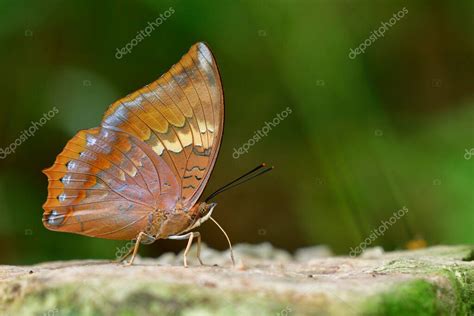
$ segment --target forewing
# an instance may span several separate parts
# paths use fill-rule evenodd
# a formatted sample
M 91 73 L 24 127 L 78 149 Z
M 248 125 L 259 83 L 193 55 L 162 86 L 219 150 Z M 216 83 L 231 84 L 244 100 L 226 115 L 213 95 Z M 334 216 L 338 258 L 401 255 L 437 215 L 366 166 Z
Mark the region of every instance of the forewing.
M 223 92 L 218 69 L 214 58 L 209 48 L 203 43 L 196 43 L 185 56 L 166 73 L 157 80 L 111 105 L 105 114 L 102 123 L 103 127 L 126 133 L 144 142 L 154 153 L 165 161 L 178 180 L 178 184 L 181 190 L 178 206 L 188 209 L 194 205 L 202 193 L 212 171 L 220 145 L 223 131 L 224 113 L 224 105 Z

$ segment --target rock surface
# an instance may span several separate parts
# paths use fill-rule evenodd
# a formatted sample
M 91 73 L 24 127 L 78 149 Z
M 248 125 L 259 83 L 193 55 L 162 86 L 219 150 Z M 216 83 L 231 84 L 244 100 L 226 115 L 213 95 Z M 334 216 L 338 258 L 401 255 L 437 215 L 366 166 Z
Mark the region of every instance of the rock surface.
M 202 257 L 206 266 L 199 266 L 192 252 L 188 255 L 190 268 L 183 268 L 181 255 L 165 254 L 157 259 L 138 259 L 132 267 L 106 261 L 83 261 L 51 262 L 30 266 L 0 266 L 0 315 L 233 315 L 456 315 L 474 315 L 474 246 L 439 246 L 413 251 L 403 251 L 387 253 L 376 251 L 369 256 L 357 258 L 331 256 L 330 250 L 321 246 L 301 249 L 293 256 L 268 244 L 255 245 L 236 245 L 235 250 L 237 265 L 232 268 L 228 253 L 205 248 Z

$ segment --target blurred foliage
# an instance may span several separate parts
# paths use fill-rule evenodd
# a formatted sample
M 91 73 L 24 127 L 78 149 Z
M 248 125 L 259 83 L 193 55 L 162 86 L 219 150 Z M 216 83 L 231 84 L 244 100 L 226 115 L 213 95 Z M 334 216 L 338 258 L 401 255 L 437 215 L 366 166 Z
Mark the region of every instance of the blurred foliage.
M 47 194 L 47 181 L 41 170 L 50 165 L 66 143 L 78 130 L 97 126 L 108 104 L 157 78 L 174 63 L 197 41 L 208 42 L 218 61 L 225 89 L 226 107 L 225 135 L 219 159 L 208 187 L 209 192 L 262 161 L 276 165 L 274 172 L 218 197 L 215 215 L 235 242 L 269 242 L 291 250 L 305 245 L 326 243 L 339 253 L 348 253 L 394 212 L 406 206 L 410 212 L 373 243 L 389 249 L 400 248 L 418 235 L 431 243 L 474 243 L 473 159 L 464 159 L 465 149 L 474 148 L 474 32 L 472 16 L 473 1 L 338 1 L 251 1 L 152 1 L 12 1 L 0 0 L 0 51 L 2 104 L 0 108 L 0 147 L 5 148 L 36 120 L 56 106 L 60 112 L 9 156 L 0 161 L 0 263 L 29 263 L 44 260 L 76 258 L 113 258 L 117 247 L 125 243 L 47 231 L 41 224 L 42 206 Z M 293 110 L 291 114 L 239 159 L 232 159 L 232 152 L 288 106 Z M 172 6 L 176 12 L 123 58 L 115 58 L 116 49 L 124 46 L 153 20 Z M 359 46 L 371 33 L 405 6 L 409 12 L 354 60 L 349 58 L 350 49 Z M 205 242 L 216 248 L 226 248 L 225 239 L 213 224 L 201 227 Z M 160 241 L 141 250 L 145 255 L 156 255 L 164 251 L 182 249 L 184 242 Z

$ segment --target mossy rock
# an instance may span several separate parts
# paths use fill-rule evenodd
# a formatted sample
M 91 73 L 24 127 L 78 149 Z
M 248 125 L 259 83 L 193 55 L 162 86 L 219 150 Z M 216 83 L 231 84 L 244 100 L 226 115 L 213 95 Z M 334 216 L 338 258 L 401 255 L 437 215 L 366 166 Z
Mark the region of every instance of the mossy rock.
M 0 266 L 0 315 L 141 315 L 353 315 L 474 315 L 474 266 L 472 246 L 439 246 L 413 251 L 401 251 L 357 258 L 341 257 L 327 257 L 330 252 L 318 248 L 306 249 L 307 255 L 300 254 L 294 257 L 265 243 L 264 245 L 237 245 L 235 255 L 239 258 L 236 268 L 230 265 L 227 252 L 222 253 L 206 248 L 202 254 L 208 266 L 201 266 L 189 255 L 191 267 L 183 268 L 180 255 L 167 254 L 157 259 L 140 259 L 131 267 L 105 261 L 78 261 L 45 263 L 33 266 Z

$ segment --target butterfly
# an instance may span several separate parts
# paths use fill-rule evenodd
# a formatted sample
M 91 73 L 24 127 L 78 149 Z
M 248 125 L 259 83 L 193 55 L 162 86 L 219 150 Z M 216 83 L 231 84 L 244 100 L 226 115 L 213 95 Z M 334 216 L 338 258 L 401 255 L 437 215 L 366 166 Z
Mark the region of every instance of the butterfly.
M 186 255 L 194 237 L 198 239 L 198 254 L 199 262 L 200 233 L 190 231 L 199 226 L 211 216 L 216 204 L 198 201 L 208 181 L 217 158 L 222 139 L 224 123 L 224 100 L 222 84 L 215 58 L 207 45 L 199 41 L 171 69 L 155 81 L 113 103 L 106 111 L 99 127 L 80 131 L 68 142 L 51 167 L 42 171 L 48 176 L 48 197 L 44 204 L 43 225 L 50 230 L 73 233 L 94 237 L 118 240 L 136 240 L 130 264 L 134 259 L 140 243 L 149 244 L 158 239 L 188 239 L 188 245 L 183 259 L 186 267 Z

